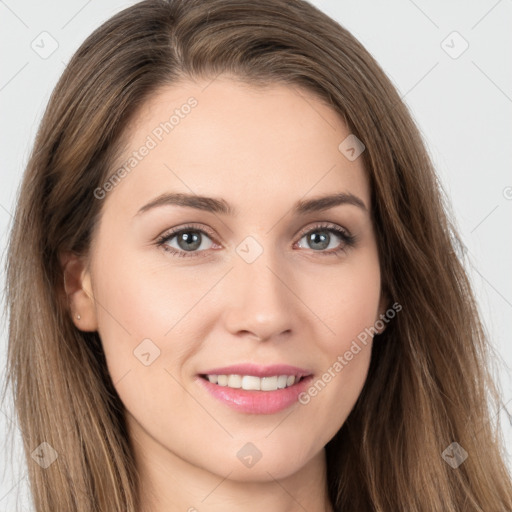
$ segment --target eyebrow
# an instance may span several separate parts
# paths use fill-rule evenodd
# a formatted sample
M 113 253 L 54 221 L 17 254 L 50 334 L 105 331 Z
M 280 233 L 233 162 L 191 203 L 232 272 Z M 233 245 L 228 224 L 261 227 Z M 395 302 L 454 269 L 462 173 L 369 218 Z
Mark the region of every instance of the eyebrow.
M 136 216 L 157 207 L 168 206 L 179 206 L 192 208 L 214 213 L 232 216 L 237 215 L 238 211 L 223 199 L 201 196 L 193 194 L 177 193 L 164 193 L 150 201 L 139 209 Z M 359 208 L 366 212 L 368 211 L 364 202 L 358 197 L 350 193 L 338 193 L 305 200 L 301 200 L 297 201 L 292 210 L 295 215 L 304 215 L 313 212 L 323 211 L 341 205 L 351 205 Z

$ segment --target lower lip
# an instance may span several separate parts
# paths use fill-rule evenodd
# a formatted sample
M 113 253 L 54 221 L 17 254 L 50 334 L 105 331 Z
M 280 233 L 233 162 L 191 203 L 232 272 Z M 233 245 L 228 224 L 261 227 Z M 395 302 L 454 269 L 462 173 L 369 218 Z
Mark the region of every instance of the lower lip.
M 279 412 L 288 408 L 298 401 L 298 396 L 305 390 L 312 378 L 311 374 L 292 386 L 274 391 L 263 391 L 236 389 L 211 383 L 205 378 L 198 376 L 197 378 L 199 382 L 211 395 L 231 408 L 240 412 L 255 414 L 271 414 Z

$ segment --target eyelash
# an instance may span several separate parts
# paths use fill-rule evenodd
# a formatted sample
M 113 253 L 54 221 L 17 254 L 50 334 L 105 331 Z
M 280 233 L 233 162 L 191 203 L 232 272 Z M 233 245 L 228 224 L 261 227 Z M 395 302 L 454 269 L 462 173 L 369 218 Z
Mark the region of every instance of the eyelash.
M 189 251 L 177 250 L 167 245 L 170 240 L 176 236 L 185 232 L 195 232 L 203 234 L 212 239 L 215 237 L 209 232 L 192 225 L 186 225 L 178 229 L 165 233 L 158 238 L 156 244 L 165 251 L 170 253 L 175 256 L 182 257 L 197 257 L 206 256 L 206 250 L 198 251 Z M 341 239 L 342 243 L 340 247 L 336 249 L 328 251 L 313 251 L 328 256 L 334 256 L 346 251 L 349 248 L 354 246 L 356 242 L 356 237 L 350 234 L 345 230 L 329 223 L 317 225 L 300 233 L 299 241 L 306 235 L 321 230 L 333 233 Z

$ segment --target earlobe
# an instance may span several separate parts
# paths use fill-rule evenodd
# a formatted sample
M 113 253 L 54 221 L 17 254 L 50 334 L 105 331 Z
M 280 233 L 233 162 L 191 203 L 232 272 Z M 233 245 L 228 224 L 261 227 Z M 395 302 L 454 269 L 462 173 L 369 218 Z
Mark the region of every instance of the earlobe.
M 64 289 L 69 307 L 69 312 L 73 322 L 78 329 L 91 332 L 97 330 L 97 318 L 90 273 L 83 258 L 70 252 L 61 255 L 60 261 L 63 273 Z

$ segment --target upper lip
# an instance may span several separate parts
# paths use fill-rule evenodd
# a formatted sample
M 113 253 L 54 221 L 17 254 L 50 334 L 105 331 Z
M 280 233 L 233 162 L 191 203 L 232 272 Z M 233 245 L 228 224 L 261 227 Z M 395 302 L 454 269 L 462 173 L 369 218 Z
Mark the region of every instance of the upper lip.
M 213 368 L 200 373 L 200 375 L 247 375 L 261 377 L 266 377 L 284 375 L 293 375 L 300 378 L 311 375 L 313 373 L 306 369 L 284 364 L 264 365 L 260 365 L 252 363 L 243 363 L 224 367 Z

